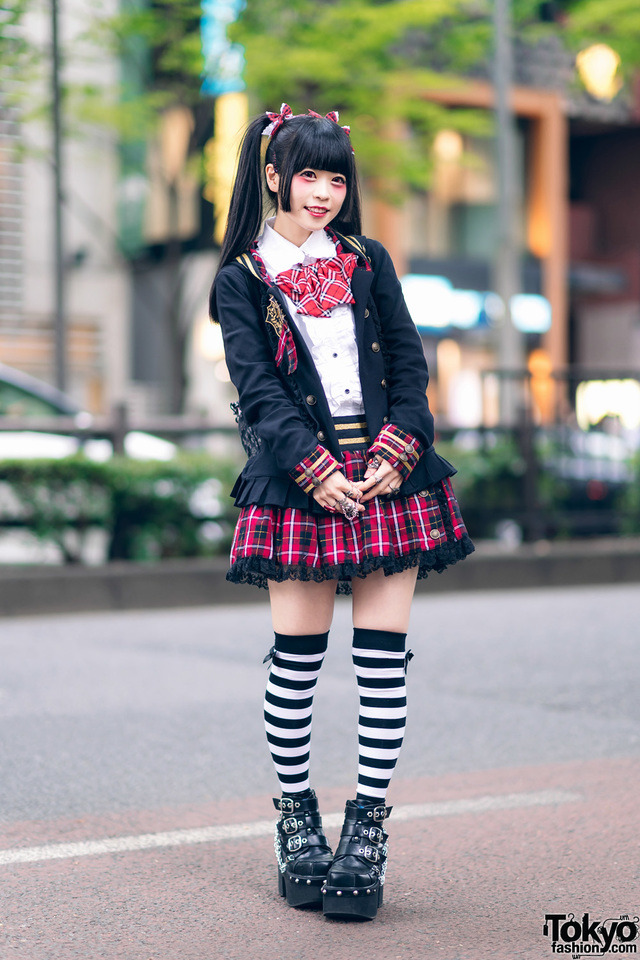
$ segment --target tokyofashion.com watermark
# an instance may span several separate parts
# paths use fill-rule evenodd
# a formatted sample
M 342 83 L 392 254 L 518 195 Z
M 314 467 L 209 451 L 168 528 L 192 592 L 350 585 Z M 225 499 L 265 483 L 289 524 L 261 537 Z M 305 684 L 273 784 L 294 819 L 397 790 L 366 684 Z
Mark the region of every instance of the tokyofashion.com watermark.
M 549 938 L 552 953 L 570 955 L 575 958 L 608 954 L 623 955 L 631 955 L 639 952 L 637 942 L 640 931 L 640 921 L 637 915 L 622 914 L 618 917 L 603 919 L 592 919 L 588 913 L 584 913 L 581 919 L 576 918 L 575 914 L 546 913 L 542 934 Z

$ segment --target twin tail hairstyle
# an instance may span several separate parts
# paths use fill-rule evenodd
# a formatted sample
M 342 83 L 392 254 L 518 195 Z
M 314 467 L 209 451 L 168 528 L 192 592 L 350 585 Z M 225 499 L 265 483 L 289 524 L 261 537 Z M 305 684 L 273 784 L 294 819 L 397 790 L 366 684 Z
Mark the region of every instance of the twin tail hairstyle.
M 218 271 L 248 249 L 259 235 L 265 214 L 265 201 L 273 208 L 289 212 L 291 183 L 294 175 L 308 168 L 343 174 L 346 180 L 346 193 L 343 205 L 332 225 L 343 234 L 361 234 L 361 209 L 360 192 L 355 161 L 348 133 L 335 120 L 315 114 L 288 116 L 271 135 L 263 159 L 263 135 L 274 116 L 264 113 L 249 124 L 242 140 L 224 240 L 221 249 Z M 264 170 L 268 163 L 273 164 L 280 177 L 277 201 L 267 186 Z

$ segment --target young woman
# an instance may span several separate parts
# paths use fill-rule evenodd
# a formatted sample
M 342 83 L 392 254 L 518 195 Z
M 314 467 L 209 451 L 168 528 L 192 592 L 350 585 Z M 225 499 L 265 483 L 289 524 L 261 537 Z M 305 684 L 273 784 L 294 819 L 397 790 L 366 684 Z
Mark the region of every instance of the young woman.
M 210 295 L 210 316 L 221 324 L 229 372 L 239 394 L 239 424 L 249 459 L 232 492 L 240 512 L 232 545 L 229 581 L 268 587 L 275 635 L 264 707 L 267 737 L 283 795 L 273 802 L 281 814 L 275 837 L 280 892 L 294 907 L 322 903 L 325 915 L 373 918 L 382 899 L 387 857 L 386 791 L 401 748 L 406 716 L 406 636 L 415 580 L 458 561 L 473 551 L 448 478 L 456 471 L 433 448 L 434 426 L 426 395 L 428 373 L 420 338 L 408 313 L 390 257 L 379 243 L 361 236 L 359 188 L 348 128 L 339 125 L 337 113 L 296 115 L 284 104 L 279 114 L 263 114 L 249 125 L 242 145 L 220 264 Z M 360 698 L 358 783 L 355 799 L 347 801 L 341 838 L 334 856 L 324 835 L 316 796 L 308 781 L 313 692 L 326 651 L 336 592 L 353 594 L 353 661 Z M 263 199 L 269 196 L 275 215 L 263 223 Z

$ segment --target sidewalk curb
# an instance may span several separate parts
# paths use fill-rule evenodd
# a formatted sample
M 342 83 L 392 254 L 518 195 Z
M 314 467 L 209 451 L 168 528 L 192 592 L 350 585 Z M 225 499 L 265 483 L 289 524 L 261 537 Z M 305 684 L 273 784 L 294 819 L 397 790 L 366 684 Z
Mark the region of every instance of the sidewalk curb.
M 0 616 L 14 616 L 97 611 L 147 609 L 219 604 L 244 604 L 268 601 L 268 591 L 226 583 L 227 558 L 164 561 L 158 564 L 115 563 L 99 567 L 0 567 Z M 494 543 L 481 543 L 473 556 L 449 569 L 442 576 L 434 573 L 417 584 L 417 593 L 438 593 L 465 590 L 515 589 L 640 582 L 640 538 L 621 538 L 523 545 L 513 551 L 507 551 Z

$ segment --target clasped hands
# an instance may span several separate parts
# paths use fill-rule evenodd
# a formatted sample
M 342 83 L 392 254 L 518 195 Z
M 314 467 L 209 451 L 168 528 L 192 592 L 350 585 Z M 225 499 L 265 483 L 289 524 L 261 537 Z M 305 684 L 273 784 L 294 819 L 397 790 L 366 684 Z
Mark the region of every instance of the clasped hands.
M 318 503 L 330 512 L 340 511 L 349 519 L 354 519 L 366 509 L 363 504 L 377 496 L 392 495 L 399 489 L 402 479 L 400 472 L 385 461 L 374 456 L 368 463 L 364 481 L 350 482 L 341 471 L 336 471 L 313 490 L 313 497 Z

